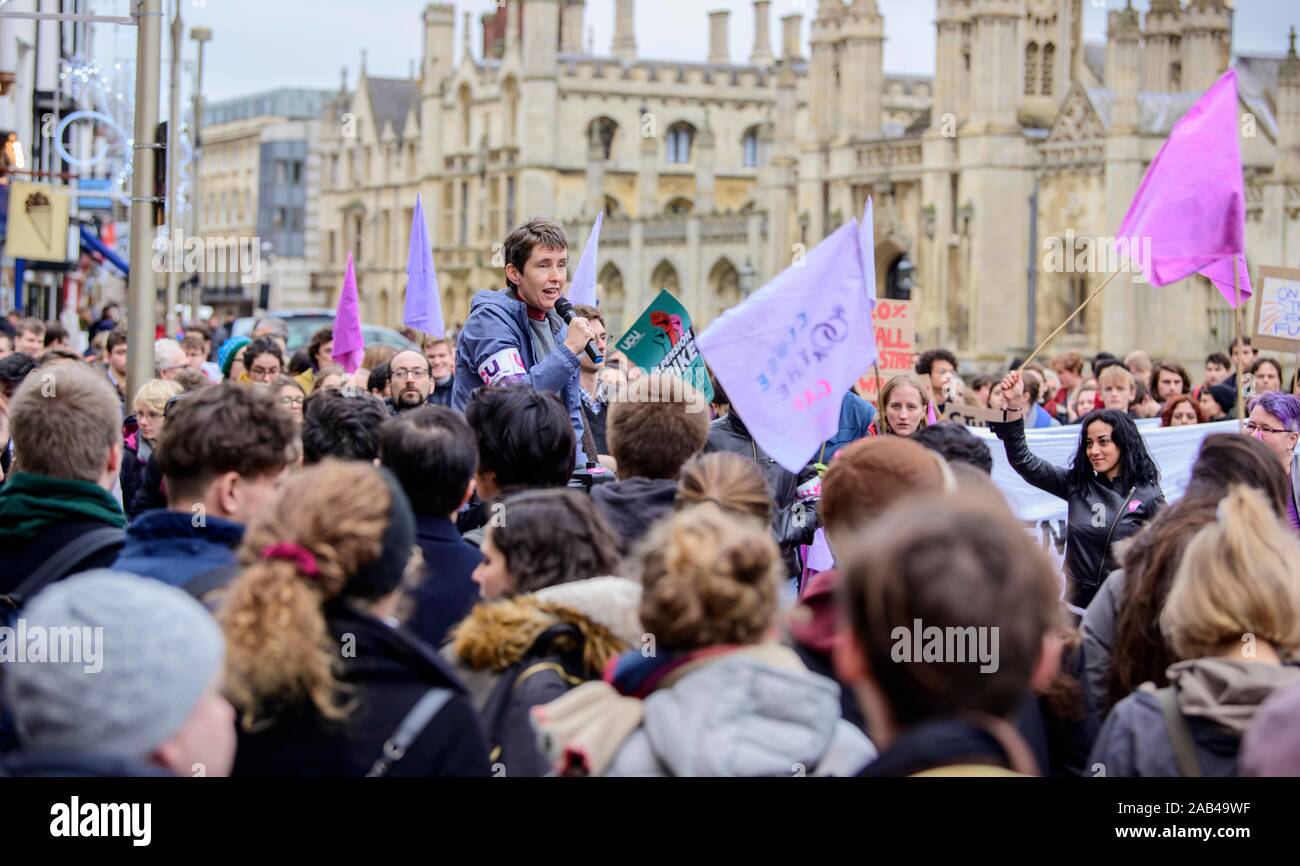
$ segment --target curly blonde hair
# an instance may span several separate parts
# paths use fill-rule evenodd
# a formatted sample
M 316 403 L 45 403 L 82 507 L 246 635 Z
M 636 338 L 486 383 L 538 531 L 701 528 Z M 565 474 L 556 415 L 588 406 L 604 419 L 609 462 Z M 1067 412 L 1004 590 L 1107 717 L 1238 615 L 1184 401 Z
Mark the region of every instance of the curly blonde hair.
M 659 645 L 676 650 L 688 650 L 719 645 L 760 643 L 771 630 L 777 611 L 781 556 L 767 529 L 753 520 L 727 515 L 715 504 L 707 503 L 677 512 L 659 523 L 642 543 L 635 554 L 643 586 L 640 616 L 645 629 L 654 635 Z
M 338 678 L 339 648 L 328 632 L 323 605 L 342 595 L 351 576 L 363 565 L 379 557 L 392 503 L 390 491 L 375 467 L 365 463 L 328 460 L 287 479 L 273 504 L 248 527 L 238 554 L 243 571 L 233 582 L 218 617 L 227 638 L 228 690 L 247 730 L 274 714 L 276 707 L 307 700 L 327 719 L 343 718 L 350 710 Z M 267 546 L 291 542 L 305 548 L 315 559 L 319 573 L 311 578 L 295 562 L 260 558 Z

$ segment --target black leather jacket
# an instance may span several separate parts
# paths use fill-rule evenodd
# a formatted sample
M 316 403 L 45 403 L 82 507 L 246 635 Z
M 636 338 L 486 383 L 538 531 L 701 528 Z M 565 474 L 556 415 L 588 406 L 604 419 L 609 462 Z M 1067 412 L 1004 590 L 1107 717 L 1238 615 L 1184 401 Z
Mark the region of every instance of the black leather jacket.
M 775 461 L 755 442 L 739 416 L 733 411 L 711 423 L 705 452 L 730 452 L 754 459 L 758 464 L 773 496 L 775 511 L 773 526 L 774 537 L 780 546 L 789 576 L 796 576 L 802 573 L 802 561 L 799 555 L 799 545 L 812 545 L 819 522 L 815 502 L 797 503 L 796 498 L 798 478 Z
M 1080 487 L 1073 484 L 1069 470 L 1044 461 L 1028 449 L 1022 421 L 990 424 L 990 429 L 1004 444 L 1009 464 L 1029 484 L 1068 502 L 1068 512 L 1065 572 L 1071 582 L 1069 603 L 1085 609 L 1107 575 L 1119 566 L 1114 557 L 1114 544 L 1137 533 L 1166 503 L 1159 484 L 1136 483 L 1121 476 L 1112 481 L 1092 473 Z

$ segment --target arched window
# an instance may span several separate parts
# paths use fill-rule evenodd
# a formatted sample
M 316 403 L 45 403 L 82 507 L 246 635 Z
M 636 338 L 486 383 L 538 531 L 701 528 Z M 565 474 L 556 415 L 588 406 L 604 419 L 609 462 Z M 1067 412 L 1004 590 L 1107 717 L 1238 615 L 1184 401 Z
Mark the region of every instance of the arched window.
M 688 199 L 682 197 L 678 197 L 670 201 L 665 209 L 666 213 L 672 215 L 688 215 L 692 213 L 694 208 L 693 203 Z
M 1038 79 L 1039 48 L 1036 42 L 1031 41 L 1027 46 L 1025 52 L 1024 79 L 1024 95 L 1035 95 Z
M 693 144 L 696 130 L 691 124 L 684 122 L 679 122 L 672 125 L 667 132 L 667 163 L 672 164 L 687 164 L 691 162 Z
M 747 168 L 755 168 L 759 166 L 759 134 L 758 127 L 754 126 L 746 130 L 742 139 L 743 159 L 743 165 Z
M 709 285 L 718 315 L 741 302 L 740 281 L 739 273 L 727 258 L 722 258 L 715 264 L 710 273 L 709 280 Z
M 677 296 L 680 292 L 680 284 L 677 271 L 669 261 L 663 259 L 652 273 L 651 282 L 651 289 L 656 292 L 661 289 L 665 289 Z
M 1043 49 L 1042 64 L 1042 94 L 1050 97 L 1053 93 L 1053 82 L 1054 60 L 1055 49 L 1054 44 L 1049 42 L 1045 44 Z
M 594 148 L 598 147 L 602 160 L 609 160 L 612 155 L 612 147 L 618 126 L 616 122 L 606 116 L 592 120 L 588 130 L 589 141 Z
M 604 211 L 606 216 L 611 218 L 617 216 L 621 211 L 621 206 L 617 199 L 607 195 L 604 198 Z
M 625 293 L 623 277 L 620 270 L 612 263 L 608 263 L 601 271 L 598 280 L 601 301 L 600 307 L 605 317 L 606 325 L 611 341 L 620 337 L 625 311 Z

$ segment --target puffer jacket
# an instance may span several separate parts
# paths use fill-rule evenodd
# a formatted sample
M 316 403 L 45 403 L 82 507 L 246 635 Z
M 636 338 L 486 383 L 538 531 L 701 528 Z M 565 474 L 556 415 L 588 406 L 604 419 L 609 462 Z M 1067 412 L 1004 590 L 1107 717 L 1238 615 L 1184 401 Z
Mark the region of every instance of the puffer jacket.
M 1065 572 L 1070 581 L 1069 603 L 1081 610 L 1086 609 L 1105 577 L 1118 567 L 1114 552 L 1114 544 L 1135 534 L 1166 504 L 1160 485 L 1136 483 L 1121 476 L 1112 481 L 1093 473 L 1080 487 L 1074 484 L 1069 470 L 1044 461 L 1029 450 L 1022 421 L 989 424 L 991 431 L 1004 443 L 1009 464 L 1029 484 L 1068 502 L 1068 512 Z
M 473 298 L 469 315 L 458 337 L 456 349 L 456 367 L 451 407 L 463 412 L 474 392 L 481 387 L 522 382 L 539 391 L 546 391 L 558 394 L 568 409 L 577 442 L 577 465 L 584 465 L 586 461 L 579 378 L 580 360 L 563 344 L 568 329 L 553 310 L 546 314 L 557 346 L 546 358 L 535 359 L 527 305 L 510 289 L 481 291 Z
M 545 743 L 552 769 L 580 765 L 585 774 L 607 776 L 742 777 L 850 776 L 856 774 L 876 756 L 875 748 L 862 732 L 841 717 L 839 685 L 808 670 L 790 648 L 768 643 L 705 656 L 668 674 L 645 699 L 621 695 L 607 682 L 588 683 L 534 713 L 541 741 Z
M 784 468 L 757 445 L 741 418 L 734 410 L 711 423 L 704 453 L 728 452 L 755 459 L 772 493 L 775 511 L 772 529 L 775 539 L 781 548 L 787 578 L 802 573 L 802 560 L 798 547 L 812 544 L 819 524 L 815 500 L 801 503 L 797 499 L 798 477 Z
M 1236 776 L 1240 741 L 1260 705 L 1273 694 L 1300 683 L 1300 668 L 1243 659 L 1203 658 L 1174 663 L 1167 672 L 1192 744 L 1199 775 L 1209 777 Z M 1160 701 L 1150 682 L 1115 705 L 1103 725 L 1089 760 L 1091 767 L 1101 766 L 1108 777 L 1178 777 L 1182 775 Z
M 469 691 L 471 702 L 479 715 L 487 739 L 494 776 L 529 777 L 546 775 L 549 767 L 540 754 L 529 712 L 535 706 L 551 702 L 580 684 L 599 677 L 608 661 L 642 640 L 638 611 L 641 589 L 638 582 L 615 577 L 603 577 L 552 587 L 535 593 L 478 605 L 452 632 L 450 643 L 442 652 Z

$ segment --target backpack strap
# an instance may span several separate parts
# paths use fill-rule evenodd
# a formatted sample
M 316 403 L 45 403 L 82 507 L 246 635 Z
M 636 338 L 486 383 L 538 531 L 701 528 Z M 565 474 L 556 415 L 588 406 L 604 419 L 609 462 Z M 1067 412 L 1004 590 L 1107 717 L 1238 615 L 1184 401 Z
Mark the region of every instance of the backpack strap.
M 1201 774 L 1195 746 L 1190 729 L 1178 704 L 1176 689 L 1171 686 L 1156 690 L 1155 695 L 1160 704 L 1165 726 L 1180 774 L 1184 778 L 1200 778 Z
M 181 586 L 184 591 L 201 602 L 207 594 L 228 584 L 242 570 L 238 564 L 231 564 L 214 567 L 193 577 Z
M 67 576 L 73 568 L 92 557 L 115 548 L 121 547 L 126 538 L 123 529 L 105 526 L 91 530 L 70 541 L 47 559 L 9 594 L 0 595 L 0 608 L 20 609 L 26 600 L 47 586 Z
M 367 777 L 381 777 L 387 775 L 393 765 L 402 759 L 413 742 L 455 694 L 451 688 L 432 688 L 422 696 L 413 706 L 390 737 L 383 744 L 382 753 L 367 774 Z

